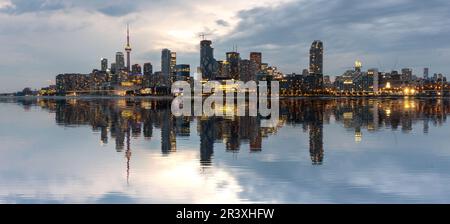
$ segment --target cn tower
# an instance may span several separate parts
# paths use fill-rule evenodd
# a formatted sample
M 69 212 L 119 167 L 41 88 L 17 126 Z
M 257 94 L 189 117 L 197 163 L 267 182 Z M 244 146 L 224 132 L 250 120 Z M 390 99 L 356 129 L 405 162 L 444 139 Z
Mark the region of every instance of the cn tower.
M 129 28 L 129 24 L 127 24 L 127 43 L 125 47 L 125 50 L 127 54 L 127 70 L 129 73 L 130 69 L 130 54 L 132 50 L 132 49 L 130 45 Z

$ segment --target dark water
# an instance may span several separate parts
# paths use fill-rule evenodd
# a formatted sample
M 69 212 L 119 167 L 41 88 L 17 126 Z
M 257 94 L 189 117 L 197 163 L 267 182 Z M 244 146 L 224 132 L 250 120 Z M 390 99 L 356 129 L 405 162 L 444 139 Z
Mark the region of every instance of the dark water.
M 0 99 L 0 203 L 262 203 L 446 203 L 450 203 L 450 128 L 446 119 L 450 111 L 450 100 L 440 99 L 289 99 L 280 101 L 280 118 L 276 128 L 261 128 L 261 119 L 254 117 L 173 117 L 170 111 L 170 102 L 162 100 L 102 99 L 75 99 L 67 100 L 45 99 Z

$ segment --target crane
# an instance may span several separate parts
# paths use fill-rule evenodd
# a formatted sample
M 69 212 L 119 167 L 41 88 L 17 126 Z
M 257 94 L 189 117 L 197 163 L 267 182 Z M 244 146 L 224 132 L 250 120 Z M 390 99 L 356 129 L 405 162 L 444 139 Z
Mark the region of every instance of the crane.
M 200 37 L 203 39 L 201 40 L 205 40 L 205 37 L 211 35 L 210 33 L 203 33 L 203 32 L 199 34 L 199 38 Z

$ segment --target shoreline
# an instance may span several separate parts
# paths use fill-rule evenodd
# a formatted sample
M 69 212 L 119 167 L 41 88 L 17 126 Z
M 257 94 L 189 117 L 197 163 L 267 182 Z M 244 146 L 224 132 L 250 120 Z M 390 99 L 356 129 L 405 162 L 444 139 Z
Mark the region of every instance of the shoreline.
M 0 94 L 0 99 L 55 99 L 59 100 L 70 99 L 146 99 L 167 100 L 171 100 L 175 98 L 175 96 L 97 96 L 93 95 L 79 96 L 1 96 Z M 416 99 L 450 99 L 450 96 L 280 96 L 279 99 L 401 99 L 405 98 Z

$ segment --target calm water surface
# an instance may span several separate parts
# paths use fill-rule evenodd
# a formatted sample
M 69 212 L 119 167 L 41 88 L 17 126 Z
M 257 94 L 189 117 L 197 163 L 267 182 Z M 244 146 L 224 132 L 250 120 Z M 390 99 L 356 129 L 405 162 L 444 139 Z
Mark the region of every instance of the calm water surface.
M 446 119 L 450 111 L 450 99 L 287 99 L 280 102 L 280 118 L 276 128 L 262 128 L 260 118 L 250 117 L 175 117 L 170 113 L 170 101 L 143 99 L 75 99 L 67 100 L 45 99 L 0 99 L 0 203 L 420 203 L 450 203 L 450 126 Z

